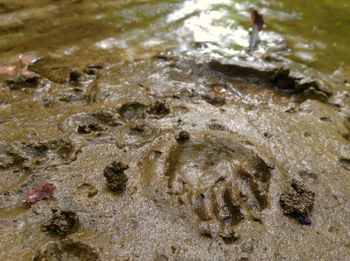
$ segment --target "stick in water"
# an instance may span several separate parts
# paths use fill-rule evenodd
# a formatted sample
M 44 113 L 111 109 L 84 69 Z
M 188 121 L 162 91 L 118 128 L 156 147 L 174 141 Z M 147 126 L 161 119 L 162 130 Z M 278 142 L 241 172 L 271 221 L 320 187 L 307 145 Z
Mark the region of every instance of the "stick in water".
M 250 34 L 249 49 L 250 52 L 254 51 L 257 47 L 259 40 L 259 33 L 263 28 L 265 23 L 264 20 L 263 15 L 258 12 L 255 8 L 252 8 L 251 13 L 251 18 L 253 26 L 252 25 L 252 30 Z

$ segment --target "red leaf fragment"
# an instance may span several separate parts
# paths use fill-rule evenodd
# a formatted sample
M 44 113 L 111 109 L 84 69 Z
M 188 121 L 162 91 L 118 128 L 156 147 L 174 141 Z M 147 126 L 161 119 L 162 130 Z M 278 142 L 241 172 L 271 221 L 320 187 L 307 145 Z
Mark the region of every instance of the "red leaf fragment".
M 263 29 L 265 23 L 264 20 L 263 15 L 258 12 L 255 8 L 252 8 L 251 13 L 251 18 L 253 25 L 253 27 L 256 26 L 259 32 L 260 31 Z
M 25 197 L 25 201 L 26 203 L 31 204 L 35 203 L 38 201 L 51 198 L 56 187 L 51 183 L 45 183 L 41 189 L 32 189 L 27 192 Z

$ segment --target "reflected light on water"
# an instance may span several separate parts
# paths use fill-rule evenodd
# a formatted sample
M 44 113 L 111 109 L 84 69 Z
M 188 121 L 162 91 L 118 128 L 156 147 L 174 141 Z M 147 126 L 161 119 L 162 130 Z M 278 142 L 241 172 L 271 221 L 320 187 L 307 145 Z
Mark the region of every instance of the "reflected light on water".
M 227 57 L 233 59 L 243 55 L 249 46 L 250 9 L 253 5 L 265 16 L 266 26 L 260 36 L 260 43 L 256 57 L 273 56 L 304 65 L 330 71 L 344 65 L 348 66 L 348 49 L 350 36 L 349 23 L 350 8 L 347 0 L 329 0 L 311 1 L 277 0 L 180 0 L 173 1 L 163 0 L 146 1 L 134 0 L 112 0 L 96 1 L 92 0 L 76 1 L 51 1 L 50 5 L 40 4 L 46 0 L 33 0 L 17 1 L 5 1 L 0 17 L 0 27 L 3 33 L 0 38 L 0 46 L 3 62 L 23 52 L 35 52 L 41 56 L 51 55 L 55 56 L 74 55 L 89 57 L 96 52 L 100 54 L 105 53 L 109 59 L 110 53 L 120 53 L 125 60 L 151 56 L 162 51 L 177 48 L 181 51 L 203 53 L 213 56 Z
M 182 22 L 182 26 L 175 33 L 180 45 L 180 51 L 190 51 L 193 46 L 191 43 L 206 43 L 205 48 L 202 52 L 209 53 L 214 57 L 233 57 L 238 55 L 248 49 L 250 35 L 249 31 L 250 23 L 250 10 L 251 4 L 246 2 L 239 3 L 227 0 L 217 1 L 207 1 L 189 0 L 184 2 L 182 7 L 169 14 L 166 19 L 167 23 L 171 23 Z M 257 52 L 266 53 L 272 50 L 276 51 L 286 49 L 283 37 L 274 32 L 265 31 L 261 33 L 261 45 Z M 248 25 L 244 26 L 236 21 L 243 21 Z
M 245 47 L 249 46 L 249 36 L 248 31 L 236 25 L 233 19 L 229 21 L 230 26 L 223 26 L 222 22 L 229 16 L 227 10 L 219 9 L 221 10 L 215 10 L 215 6 L 224 5 L 233 5 L 231 1 L 227 0 L 215 1 L 205 1 L 191 0 L 185 2 L 181 8 L 168 15 L 167 20 L 168 23 L 184 20 L 183 28 L 179 30 L 184 31 L 179 35 L 190 37 L 193 42 L 208 42 L 224 46 L 228 46 L 233 44 Z M 235 8 L 242 9 L 239 4 L 234 4 Z

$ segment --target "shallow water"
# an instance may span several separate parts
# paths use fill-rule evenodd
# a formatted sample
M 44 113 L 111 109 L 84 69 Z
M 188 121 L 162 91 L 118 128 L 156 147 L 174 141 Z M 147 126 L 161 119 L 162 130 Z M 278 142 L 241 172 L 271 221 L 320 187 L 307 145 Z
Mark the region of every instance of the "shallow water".
M 5 63 L 12 57 L 24 52 L 35 52 L 41 56 L 50 55 L 60 56 L 71 55 L 87 62 L 91 60 L 111 61 L 151 55 L 160 50 L 176 47 L 185 50 L 189 48 L 193 42 L 207 42 L 210 46 L 210 53 L 232 58 L 248 47 L 250 21 L 249 10 L 252 6 L 256 6 L 264 16 L 267 25 L 261 37 L 265 47 L 271 50 L 281 49 L 286 41 L 288 50 L 283 49 L 282 55 L 291 60 L 327 73 L 331 73 L 340 67 L 348 70 L 350 55 L 348 48 L 350 37 L 350 3 L 346 0 L 332 0 L 308 1 L 296 0 L 272 1 L 242 0 L 236 1 L 230 0 L 208 1 L 203 0 L 171 1 L 154 0 L 150 1 L 138 0 L 128 1 L 122 0 L 116 1 L 107 0 L 103 1 L 81 0 L 72 1 L 34 0 L 19 1 L 9 0 L 1 0 L 0 5 L 0 28 L 2 32 L 0 39 L 1 62 Z

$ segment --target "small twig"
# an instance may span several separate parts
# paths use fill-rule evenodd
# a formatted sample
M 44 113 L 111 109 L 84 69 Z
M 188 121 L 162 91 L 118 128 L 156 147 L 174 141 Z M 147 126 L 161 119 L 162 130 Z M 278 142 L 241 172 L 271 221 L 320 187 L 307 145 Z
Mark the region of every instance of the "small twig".
M 254 7 L 251 11 L 252 28 L 252 30 L 250 34 L 249 48 L 249 52 L 251 52 L 255 50 L 257 48 L 259 40 L 259 33 L 263 28 L 265 24 L 264 20 L 263 15 L 258 12 Z

